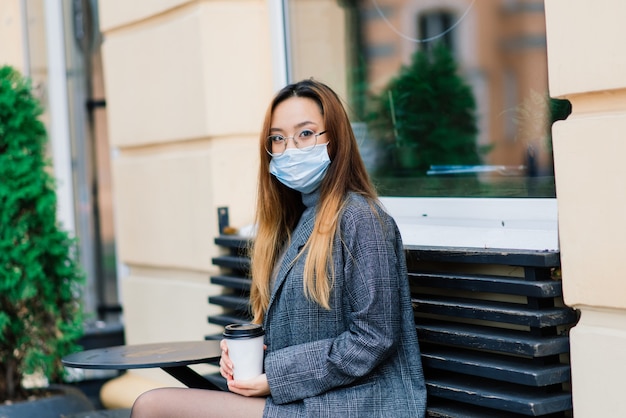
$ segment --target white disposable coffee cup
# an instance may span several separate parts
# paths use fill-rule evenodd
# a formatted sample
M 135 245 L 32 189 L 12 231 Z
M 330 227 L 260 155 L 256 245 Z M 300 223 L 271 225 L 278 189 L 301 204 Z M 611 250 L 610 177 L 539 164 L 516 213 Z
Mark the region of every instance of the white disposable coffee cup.
M 228 354 L 233 364 L 233 379 L 240 380 L 250 379 L 258 376 L 263 373 L 264 344 L 264 331 L 261 325 L 257 324 L 232 324 L 226 326 L 223 335 L 226 340 L 228 348 Z

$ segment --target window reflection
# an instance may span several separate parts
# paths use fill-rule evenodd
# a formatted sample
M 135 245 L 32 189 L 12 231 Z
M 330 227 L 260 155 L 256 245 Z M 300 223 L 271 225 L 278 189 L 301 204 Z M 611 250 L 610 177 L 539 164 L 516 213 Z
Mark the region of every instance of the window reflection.
M 550 128 L 552 121 L 566 118 L 570 111 L 569 103 L 551 99 L 548 92 L 545 20 L 543 1 L 520 0 L 287 0 L 289 73 L 291 81 L 312 77 L 328 83 L 346 99 L 366 164 L 382 195 L 411 196 L 555 197 Z

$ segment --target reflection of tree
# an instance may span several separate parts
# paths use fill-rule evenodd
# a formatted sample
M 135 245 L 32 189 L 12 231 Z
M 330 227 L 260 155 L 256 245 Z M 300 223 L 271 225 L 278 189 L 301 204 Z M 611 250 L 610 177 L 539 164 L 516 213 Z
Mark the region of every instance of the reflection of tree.
M 477 148 L 476 139 L 478 130 L 476 120 L 476 105 L 471 89 L 459 75 L 457 66 L 450 52 L 444 46 L 437 46 L 430 52 L 417 51 L 412 58 L 410 65 L 402 67 L 399 73 L 375 100 L 367 119 L 371 131 L 382 143 L 382 147 L 388 154 L 379 168 L 382 175 L 423 176 L 431 165 L 470 165 L 479 164 L 482 151 Z

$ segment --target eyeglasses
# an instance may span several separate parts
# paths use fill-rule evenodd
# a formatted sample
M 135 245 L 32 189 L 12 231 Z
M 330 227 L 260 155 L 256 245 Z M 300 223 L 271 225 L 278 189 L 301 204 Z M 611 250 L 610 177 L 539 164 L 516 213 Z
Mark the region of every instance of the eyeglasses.
M 271 135 L 266 138 L 265 147 L 266 151 L 272 156 L 279 156 L 283 154 L 287 147 L 287 143 L 288 139 L 291 139 L 296 147 L 302 151 L 308 152 L 314 148 L 317 143 L 317 138 L 326 132 L 325 130 L 319 133 L 316 133 L 310 129 L 303 129 L 289 138 L 279 134 Z

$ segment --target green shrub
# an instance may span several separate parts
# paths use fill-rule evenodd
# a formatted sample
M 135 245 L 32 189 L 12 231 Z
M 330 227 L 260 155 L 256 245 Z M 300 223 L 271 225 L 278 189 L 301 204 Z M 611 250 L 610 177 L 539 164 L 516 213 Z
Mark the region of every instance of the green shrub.
M 27 374 L 42 373 L 51 382 L 60 382 L 63 372 L 61 357 L 77 349 L 76 341 L 82 335 L 83 319 L 80 293 L 85 277 L 77 264 L 76 243 L 57 223 L 55 185 L 51 175 L 50 162 L 45 158 L 46 132 L 44 125 L 38 118 L 42 112 L 39 104 L 32 94 L 29 80 L 9 66 L 0 67 L 0 400 L 19 398 L 25 394 L 21 379 Z
M 477 132 L 476 104 L 471 88 L 458 73 L 457 65 L 448 49 L 441 45 L 435 47 L 430 51 L 417 51 L 413 56 L 410 64 L 402 67 L 398 73 L 375 100 L 371 111 L 367 117 L 369 128 L 382 143 L 388 154 L 384 164 L 380 167 L 381 174 L 401 176 L 424 176 L 431 165 L 475 165 L 481 163 L 481 156 L 489 150 L 480 148 L 477 144 Z

